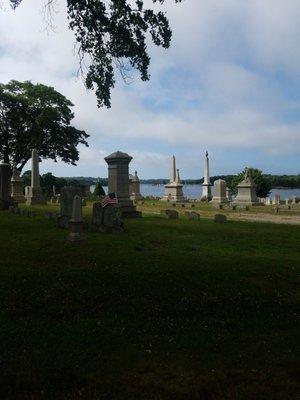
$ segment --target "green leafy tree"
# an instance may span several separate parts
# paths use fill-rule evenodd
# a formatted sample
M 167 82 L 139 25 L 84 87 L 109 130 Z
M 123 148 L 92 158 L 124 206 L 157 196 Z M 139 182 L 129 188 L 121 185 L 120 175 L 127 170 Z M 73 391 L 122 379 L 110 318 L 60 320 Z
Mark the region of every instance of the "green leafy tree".
M 28 81 L 22 82 L 12 81 L 7 84 L 0 84 L 0 156 L 4 161 L 17 165 L 20 172 L 30 158 L 32 149 L 37 148 L 40 158 L 49 158 L 57 161 L 58 158 L 67 163 L 75 165 L 79 158 L 79 153 L 76 147 L 80 144 L 88 145 L 86 141 L 89 135 L 82 131 L 77 129 L 71 125 L 71 120 L 75 117 L 71 109 L 73 105 L 69 100 L 53 88 L 40 84 L 33 84 Z
M 125 80 L 129 79 L 132 68 L 138 70 L 143 81 L 149 80 L 149 69 L 150 59 L 147 49 L 147 38 L 150 37 L 155 45 L 166 48 L 170 46 L 172 32 L 165 12 L 145 7 L 144 0 L 67 0 L 67 10 L 70 29 L 74 31 L 76 41 L 78 45 L 78 50 L 81 72 L 87 63 L 85 81 L 87 89 L 94 89 L 97 97 L 99 107 L 103 106 L 111 107 L 111 91 L 115 83 L 115 70 L 119 70 Z M 54 0 L 46 0 L 45 6 L 51 14 L 54 6 Z M 14 9 L 24 0 L 11 0 L 11 4 Z M 152 0 L 152 4 L 163 4 L 166 0 Z M 174 0 L 176 4 L 183 0 Z
M 105 195 L 105 192 L 100 182 L 98 182 L 95 187 L 95 189 L 93 193 L 93 194 L 97 196 L 101 196 Z
M 269 180 L 267 176 L 263 175 L 261 170 L 253 168 L 247 168 L 250 170 L 253 180 L 256 185 L 256 193 L 258 197 L 262 197 L 263 198 L 268 196 L 272 187 L 271 181 Z M 228 179 L 227 183 L 230 189 L 232 190 L 233 194 L 237 194 L 237 185 L 244 179 L 245 171 L 245 170 L 237 175 L 232 176 Z

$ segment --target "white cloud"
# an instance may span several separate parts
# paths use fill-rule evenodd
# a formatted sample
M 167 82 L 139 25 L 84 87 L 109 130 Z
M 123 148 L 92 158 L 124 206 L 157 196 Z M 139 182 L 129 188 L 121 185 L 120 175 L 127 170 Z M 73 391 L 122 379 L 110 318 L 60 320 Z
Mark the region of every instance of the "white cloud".
M 75 105 L 76 125 L 91 134 L 90 148 L 81 150 L 81 158 L 78 169 L 91 172 L 98 167 L 104 172 L 103 156 L 118 148 L 119 138 L 131 140 L 127 148 L 119 149 L 133 153 L 136 163 L 157 175 L 166 161 L 167 150 L 159 152 L 159 143 L 172 149 L 189 148 L 192 154 L 196 149 L 212 148 L 225 153 L 228 149 L 245 152 L 251 149 L 269 157 L 300 154 L 300 119 L 295 117 L 300 107 L 300 97 L 289 93 L 300 86 L 300 55 L 298 48 L 300 37 L 300 3 L 296 0 L 253 0 L 249 2 L 238 0 L 217 1 L 187 0 L 177 6 L 167 1 L 165 7 L 169 15 L 174 34 L 172 46 L 168 51 L 149 46 L 152 54 L 151 81 L 145 84 L 137 80 L 129 87 L 119 83 L 113 92 L 112 109 L 97 109 L 94 93 L 87 92 L 80 78 L 76 77 L 78 62 L 73 53 L 74 38 L 72 32 L 67 29 L 64 1 L 58 1 L 59 12 L 55 17 L 56 32 L 47 33 L 41 13 L 42 1 L 38 9 L 36 0 L 25 0 L 17 11 L 0 12 L 0 81 L 5 82 L 11 79 L 25 80 L 29 79 L 51 85 L 71 99 Z M 148 152 L 138 149 L 141 139 L 154 142 Z

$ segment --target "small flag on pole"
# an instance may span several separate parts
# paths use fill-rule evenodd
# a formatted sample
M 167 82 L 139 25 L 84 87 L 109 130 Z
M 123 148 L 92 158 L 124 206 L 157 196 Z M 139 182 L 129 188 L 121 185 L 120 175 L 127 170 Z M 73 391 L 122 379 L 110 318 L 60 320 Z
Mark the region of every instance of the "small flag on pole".
M 118 200 L 116 196 L 115 197 L 115 193 L 111 193 L 107 195 L 106 195 L 101 202 L 101 207 L 103 208 L 110 204 L 118 204 Z

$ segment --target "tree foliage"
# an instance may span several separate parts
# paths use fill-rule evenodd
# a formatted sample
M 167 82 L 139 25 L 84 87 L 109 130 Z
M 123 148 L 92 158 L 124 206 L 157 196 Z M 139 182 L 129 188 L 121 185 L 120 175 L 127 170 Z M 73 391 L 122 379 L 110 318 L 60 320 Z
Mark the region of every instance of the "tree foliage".
M 80 60 L 80 70 L 84 69 L 85 64 L 87 70 L 85 78 L 86 88 L 95 90 L 99 107 L 103 106 L 111 107 L 111 91 L 115 83 L 115 69 L 119 70 L 124 78 L 128 78 L 128 72 L 132 69 L 138 70 L 143 81 L 149 80 L 149 69 L 150 59 L 147 49 L 147 40 L 149 36 L 154 44 L 167 49 L 170 45 L 172 33 L 167 16 L 163 11 L 145 7 L 144 0 L 67 0 L 67 10 L 70 29 L 74 31 L 76 41 L 78 45 L 78 52 Z M 11 6 L 15 9 L 23 0 L 11 0 Z M 153 4 L 163 4 L 166 0 L 152 0 Z M 45 5 L 52 5 L 54 0 L 47 0 Z M 178 3 L 183 0 L 172 0 Z
M 31 152 L 33 148 L 37 149 L 41 158 L 50 158 L 56 161 L 58 157 L 63 161 L 74 165 L 79 158 L 78 145 L 83 144 L 87 146 L 86 140 L 88 136 L 84 131 L 78 130 L 71 125 L 71 120 L 75 117 L 70 107 L 74 106 L 71 102 L 53 88 L 40 84 L 35 85 L 28 81 L 24 82 L 12 81 L 7 84 L 0 84 L 0 156 L 4 161 L 18 166 L 20 171 L 31 156 Z
M 104 196 L 105 194 L 105 192 L 100 182 L 98 182 L 95 187 L 93 194 L 97 196 Z
M 269 179 L 264 175 L 263 175 L 261 170 L 253 168 L 247 168 L 250 170 L 253 180 L 256 185 L 256 192 L 257 196 L 263 198 L 268 196 L 272 188 L 272 185 Z M 237 192 L 237 185 L 244 179 L 245 171 L 245 170 L 243 171 L 237 175 L 232 176 L 230 180 L 228 180 L 228 185 L 229 187 L 233 192 L 235 195 Z

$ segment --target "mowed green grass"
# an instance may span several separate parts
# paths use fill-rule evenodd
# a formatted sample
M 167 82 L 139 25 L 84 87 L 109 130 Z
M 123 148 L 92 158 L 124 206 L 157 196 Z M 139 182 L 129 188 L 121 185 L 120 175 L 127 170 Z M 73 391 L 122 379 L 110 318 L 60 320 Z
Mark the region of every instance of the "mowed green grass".
M 65 241 L 68 232 L 56 228 L 53 221 L 44 219 L 41 213 L 35 220 L 1 211 L 0 216 L 0 399 L 156 399 L 202 399 L 255 399 L 294 399 L 299 391 L 296 348 L 297 330 L 297 308 L 299 304 L 300 226 L 294 226 L 230 221 L 226 224 L 215 224 L 212 220 L 190 221 L 184 218 L 177 221 L 158 216 L 148 216 L 139 220 L 125 220 L 126 233 L 121 235 L 86 234 L 86 243 L 75 246 Z

